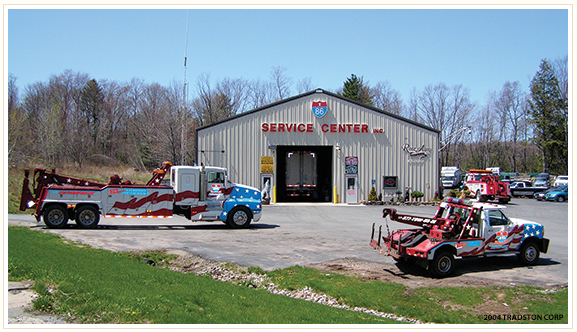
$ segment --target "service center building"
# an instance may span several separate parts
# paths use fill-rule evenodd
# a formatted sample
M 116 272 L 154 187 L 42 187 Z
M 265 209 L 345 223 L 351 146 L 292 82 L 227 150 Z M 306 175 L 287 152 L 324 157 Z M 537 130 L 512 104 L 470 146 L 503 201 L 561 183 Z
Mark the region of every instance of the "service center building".
M 439 189 L 439 132 L 427 126 L 323 90 L 318 89 L 202 127 L 197 130 L 197 162 L 206 165 L 226 167 L 231 181 L 253 186 L 262 190 L 266 188 L 273 202 L 314 202 L 357 203 L 368 198 L 372 187 L 386 199 L 407 188 L 425 193 L 425 199 L 434 196 Z

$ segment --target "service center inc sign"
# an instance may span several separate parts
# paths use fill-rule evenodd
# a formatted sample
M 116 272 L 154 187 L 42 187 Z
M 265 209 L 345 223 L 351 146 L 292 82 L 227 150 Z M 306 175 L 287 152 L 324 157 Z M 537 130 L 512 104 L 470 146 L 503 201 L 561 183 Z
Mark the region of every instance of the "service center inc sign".
M 383 134 L 384 130 L 381 128 L 377 128 L 369 129 L 369 124 L 357 123 L 336 123 L 326 124 L 320 124 L 320 131 L 323 133 L 348 133 L 367 134 L 371 133 L 378 134 Z M 316 131 L 314 123 L 307 123 L 269 122 L 261 123 L 261 131 L 268 133 L 312 133 Z M 325 116 L 328 112 L 328 105 L 326 101 L 313 101 L 311 105 L 311 110 L 314 116 L 319 119 Z

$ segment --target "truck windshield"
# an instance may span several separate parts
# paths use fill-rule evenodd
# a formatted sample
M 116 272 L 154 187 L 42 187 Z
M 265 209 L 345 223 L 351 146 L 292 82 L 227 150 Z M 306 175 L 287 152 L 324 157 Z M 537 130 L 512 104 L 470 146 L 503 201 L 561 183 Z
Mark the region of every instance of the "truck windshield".
M 224 183 L 224 181 L 225 177 L 223 172 L 209 172 L 207 175 L 207 182 L 210 183 Z

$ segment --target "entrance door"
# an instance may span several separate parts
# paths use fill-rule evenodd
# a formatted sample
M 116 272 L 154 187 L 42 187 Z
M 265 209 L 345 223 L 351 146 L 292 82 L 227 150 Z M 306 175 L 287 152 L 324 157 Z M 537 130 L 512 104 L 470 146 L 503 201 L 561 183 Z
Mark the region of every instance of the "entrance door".
M 348 203 L 358 203 L 358 180 L 357 175 L 347 175 L 345 176 L 346 186 L 346 198 L 345 202 Z
M 277 164 L 274 184 L 276 187 L 276 198 L 277 202 L 331 202 L 333 185 L 332 181 L 333 175 L 333 146 L 277 146 L 276 155 Z

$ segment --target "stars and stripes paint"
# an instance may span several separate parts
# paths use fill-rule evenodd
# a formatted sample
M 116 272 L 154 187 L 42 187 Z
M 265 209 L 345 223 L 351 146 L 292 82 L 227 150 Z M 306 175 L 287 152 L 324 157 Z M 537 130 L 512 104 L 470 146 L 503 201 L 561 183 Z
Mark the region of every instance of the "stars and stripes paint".
M 231 211 L 233 209 L 238 206 L 244 206 L 251 210 L 253 215 L 261 213 L 262 206 L 261 205 L 262 198 L 261 193 L 258 189 L 246 186 L 236 185 L 230 194 L 230 197 L 224 202 L 223 211 L 220 216 L 220 220 L 226 220 L 228 213 L 227 211 Z

